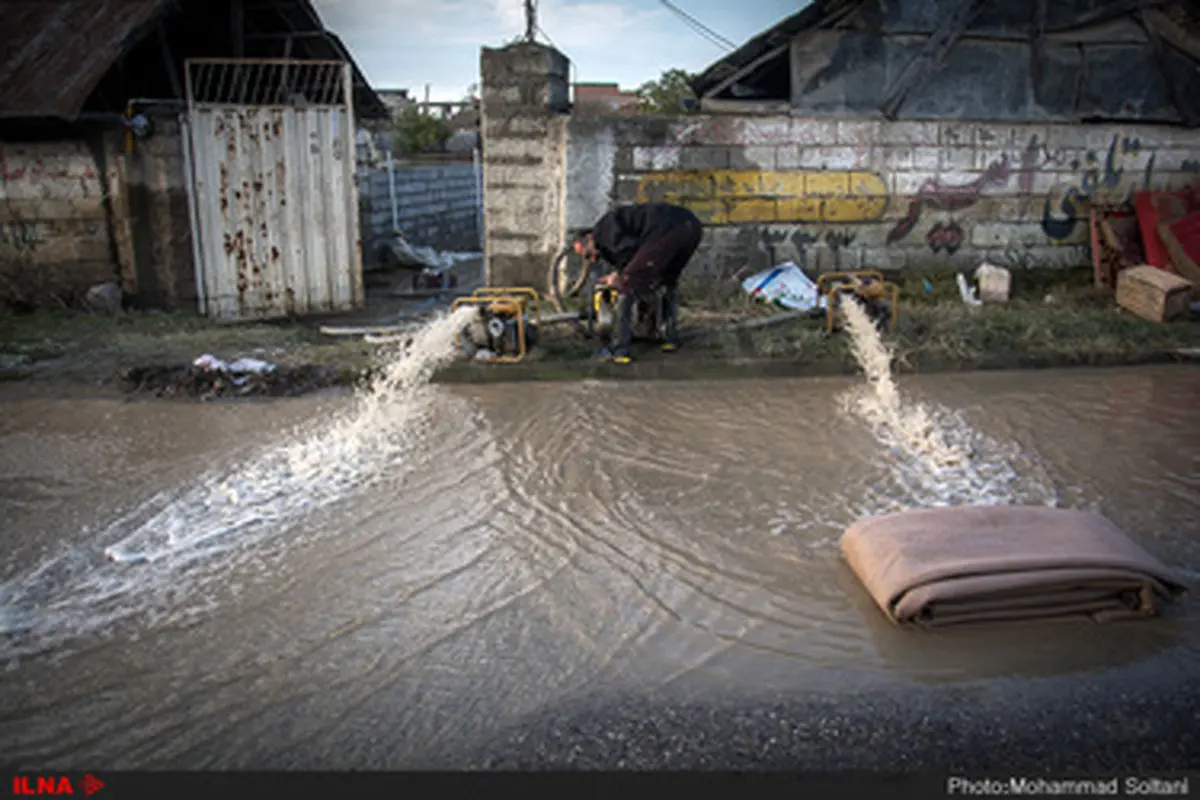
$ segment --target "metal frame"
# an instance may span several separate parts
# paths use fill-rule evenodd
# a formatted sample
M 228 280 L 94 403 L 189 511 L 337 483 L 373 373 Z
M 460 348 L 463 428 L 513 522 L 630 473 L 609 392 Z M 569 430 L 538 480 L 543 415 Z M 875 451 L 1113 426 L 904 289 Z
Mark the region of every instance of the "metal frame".
M 832 334 L 837 326 L 839 294 L 852 294 L 872 299 L 890 294 L 891 309 L 889 325 L 889 332 L 894 333 L 899 312 L 899 286 L 886 280 L 879 270 L 860 270 L 862 271 L 833 272 L 820 275 L 817 282 L 818 292 L 826 298 L 826 332 Z M 878 292 L 867 293 L 871 286 L 879 286 Z M 842 281 L 826 289 L 824 285 L 834 281 Z M 867 285 L 865 279 L 874 279 L 874 284 Z

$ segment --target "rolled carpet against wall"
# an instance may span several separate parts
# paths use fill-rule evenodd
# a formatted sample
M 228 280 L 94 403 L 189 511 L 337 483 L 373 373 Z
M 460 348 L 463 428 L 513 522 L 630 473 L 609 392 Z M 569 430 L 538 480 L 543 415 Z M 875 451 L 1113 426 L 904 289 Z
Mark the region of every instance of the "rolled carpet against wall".
M 1041 507 L 1007 506 L 971 506 L 922 509 L 860 519 L 847 528 L 841 539 L 841 550 L 851 568 L 884 613 L 897 624 L 933 627 L 977 623 L 1074 617 L 1103 621 L 1152 616 L 1160 605 L 1181 596 L 1188 589 L 1164 564 L 1140 547 L 1107 518 L 1089 512 Z

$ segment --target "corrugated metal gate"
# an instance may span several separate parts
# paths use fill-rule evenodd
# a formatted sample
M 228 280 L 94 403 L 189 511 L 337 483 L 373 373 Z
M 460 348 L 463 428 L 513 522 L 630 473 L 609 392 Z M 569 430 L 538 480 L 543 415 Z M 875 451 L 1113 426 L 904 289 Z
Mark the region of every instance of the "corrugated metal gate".
M 187 117 L 183 132 L 200 313 L 225 320 L 260 319 L 357 309 L 363 306 L 362 262 L 359 235 L 351 67 L 339 61 L 195 59 L 187 63 Z

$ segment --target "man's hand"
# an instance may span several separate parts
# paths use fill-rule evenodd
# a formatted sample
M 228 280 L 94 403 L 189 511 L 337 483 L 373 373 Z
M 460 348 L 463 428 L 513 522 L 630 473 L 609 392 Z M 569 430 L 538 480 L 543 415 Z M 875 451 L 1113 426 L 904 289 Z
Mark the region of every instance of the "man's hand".
M 616 282 L 618 275 L 619 274 L 615 271 L 600 278 L 598 282 L 601 286 L 608 288 L 613 287 Z

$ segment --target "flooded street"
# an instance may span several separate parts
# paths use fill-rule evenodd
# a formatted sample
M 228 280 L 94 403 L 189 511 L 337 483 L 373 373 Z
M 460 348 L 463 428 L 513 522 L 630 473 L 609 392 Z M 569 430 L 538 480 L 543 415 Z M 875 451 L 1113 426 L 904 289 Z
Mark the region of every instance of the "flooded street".
M 0 592 L 0 748 L 6 766 L 24 768 L 415 768 L 506 765 L 788 767 L 1054 764 L 1056 752 L 1090 763 L 1166 768 L 1196 767 L 1200 671 L 1200 609 L 1190 595 L 1160 619 L 1108 625 L 1053 623 L 930 632 L 893 629 L 839 559 L 837 536 L 857 516 L 905 507 L 968 502 L 1032 503 L 1098 509 L 1190 582 L 1200 573 L 1200 368 L 1178 367 L 930 376 L 899 381 L 905 400 L 926 403 L 943 442 L 966 460 L 942 469 L 873 431 L 852 403 L 863 379 L 407 387 L 353 414 L 346 395 L 264 403 L 202 404 L 9 396 L 0 419 L 0 512 L 4 518 Z

